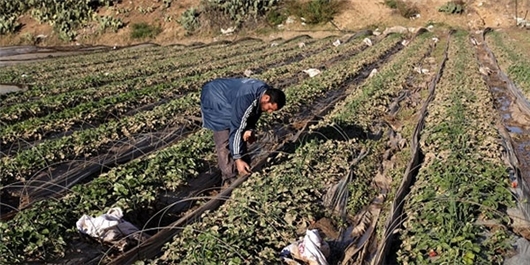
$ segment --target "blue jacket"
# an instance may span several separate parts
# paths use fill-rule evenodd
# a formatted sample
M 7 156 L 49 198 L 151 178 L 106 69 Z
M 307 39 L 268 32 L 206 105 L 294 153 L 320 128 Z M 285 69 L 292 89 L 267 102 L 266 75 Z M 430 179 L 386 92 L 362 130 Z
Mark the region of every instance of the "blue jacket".
M 259 102 L 260 98 L 269 87 L 266 83 L 255 79 L 241 78 L 220 78 L 209 82 L 204 85 L 201 92 L 201 109 L 203 120 L 203 127 L 215 131 L 230 130 L 229 146 L 233 159 L 238 159 L 242 157 L 244 144 L 242 138 L 243 134 L 245 130 L 255 129 L 256 124 L 261 114 L 261 110 Z

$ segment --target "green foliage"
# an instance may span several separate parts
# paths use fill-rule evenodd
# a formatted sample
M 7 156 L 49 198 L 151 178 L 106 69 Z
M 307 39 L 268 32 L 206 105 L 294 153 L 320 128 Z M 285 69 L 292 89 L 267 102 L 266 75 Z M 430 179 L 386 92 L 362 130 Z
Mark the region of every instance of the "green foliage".
M 289 9 L 294 15 L 304 18 L 306 23 L 311 24 L 316 24 L 325 23 L 331 21 L 336 13 L 339 11 L 340 1 L 328 0 L 312 0 L 305 2 L 297 1 L 291 2 Z
M 158 35 L 163 30 L 159 27 L 150 25 L 146 23 L 135 23 L 137 24 L 132 24 L 131 38 L 135 39 L 139 39 L 152 38 Z
M 11 16 L 9 17 L 5 16 L 1 16 L 0 19 L 0 35 L 15 32 L 16 30 L 20 25 L 17 21 L 17 16 Z
M 184 27 L 184 28 L 188 33 L 193 32 L 199 28 L 200 26 L 199 15 L 200 15 L 199 11 L 195 8 L 192 7 L 183 12 L 183 13 L 180 18 L 179 17 L 178 23 Z
M 281 24 L 282 22 L 286 20 L 288 16 L 283 10 L 278 9 L 274 9 L 267 12 L 266 17 L 266 19 L 269 25 L 276 26 Z
M 109 16 L 102 16 L 97 18 L 96 18 L 99 24 L 99 30 L 101 31 L 105 31 L 106 29 L 110 29 L 114 32 L 118 32 L 116 31 L 124 26 L 124 23 L 119 19 Z
M 465 5 L 463 1 L 459 0 L 460 1 L 450 1 L 445 4 L 438 9 L 439 12 L 442 12 L 450 14 L 462 14 L 464 11 L 465 10 L 464 5 Z
M 393 9 L 397 9 L 399 11 L 400 15 L 406 18 L 409 18 L 414 16 L 419 13 L 419 11 L 417 7 L 413 4 L 407 3 L 402 0 L 385 0 L 384 3 L 389 7 Z
M 280 0 L 256 0 L 252 1 L 232 0 L 207 0 L 205 3 L 207 8 L 214 10 L 219 11 L 228 16 L 235 24 L 239 25 L 246 21 L 247 19 L 252 18 L 256 18 L 264 15 L 278 4 Z
M 386 5 L 390 8 L 393 9 L 397 9 L 398 5 L 397 0 L 386 0 L 384 1 L 385 5 Z
M 0 2 L 0 35 L 16 31 L 20 25 L 16 21 L 20 15 L 29 12 L 32 17 L 41 23 L 49 23 L 59 35 L 60 38 L 67 41 L 72 40 L 77 36 L 76 29 L 92 20 L 94 10 L 101 6 L 110 6 L 118 0 L 86 0 L 82 1 L 78 0 L 30 0 L 28 1 L 4 1 Z

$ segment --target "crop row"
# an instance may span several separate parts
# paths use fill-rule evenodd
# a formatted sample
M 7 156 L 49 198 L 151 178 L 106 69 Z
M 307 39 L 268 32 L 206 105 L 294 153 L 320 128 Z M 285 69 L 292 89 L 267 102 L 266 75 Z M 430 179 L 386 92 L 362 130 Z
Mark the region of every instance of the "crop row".
M 52 79 L 65 73 L 73 73 L 83 75 L 95 69 L 101 69 L 101 71 L 106 71 L 122 67 L 128 68 L 133 67 L 139 67 L 130 63 L 150 57 L 159 59 L 172 58 L 179 60 L 185 58 L 189 55 L 200 54 L 207 50 L 222 51 L 229 45 L 222 43 L 209 45 L 195 48 L 180 46 L 152 46 L 136 48 L 128 48 L 101 52 L 99 51 L 87 54 L 59 57 L 52 60 L 47 60 L 45 65 L 39 62 L 7 67 L 5 72 L 0 73 L 0 79 L 3 82 L 20 82 L 25 81 L 38 82 L 42 80 Z M 263 42 L 250 40 L 234 44 L 246 50 L 258 49 L 263 46 Z M 22 78 L 23 74 L 27 75 Z
M 106 60 L 100 63 L 94 64 L 90 64 L 91 58 L 106 57 L 97 55 L 78 58 L 78 62 L 73 62 L 69 64 L 50 65 L 45 69 L 39 69 L 38 71 L 24 72 L 26 75 L 22 81 L 29 82 L 37 86 L 44 84 L 54 83 L 55 79 L 61 79 L 60 76 L 74 76 L 78 78 L 93 74 L 95 72 L 113 74 L 117 71 L 121 73 L 127 73 L 141 70 L 148 65 L 155 63 L 161 68 L 166 65 L 176 65 L 183 67 L 197 65 L 214 60 L 228 58 L 247 53 L 258 52 L 269 47 L 268 43 L 249 41 L 230 45 L 222 44 L 209 46 L 193 49 L 184 49 L 168 47 L 164 50 L 159 47 L 151 47 L 146 49 L 141 53 L 126 60 Z M 236 46 L 239 49 L 228 49 L 232 46 Z M 121 76 L 114 76 L 123 80 L 127 80 Z M 153 53 L 151 50 L 158 51 Z M 108 82 L 103 79 L 102 82 Z M 65 67 L 65 69 L 59 69 Z
M 222 67 L 239 65 L 249 61 L 247 54 L 230 58 L 216 60 L 211 57 L 212 61 L 208 64 L 199 65 L 194 67 L 172 66 L 176 69 L 165 69 L 163 72 L 158 69 L 149 69 L 149 72 L 142 72 L 146 75 L 139 76 L 131 79 L 123 79 L 122 73 L 118 74 L 120 78 L 104 85 L 98 85 L 91 87 L 79 89 L 59 94 L 47 95 L 40 95 L 40 99 L 29 101 L 20 101 L 22 97 L 17 97 L 18 105 L 11 101 L 11 105 L 0 110 L 0 121 L 9 124 L 22 120 L 28 117 L 38 117 L 72 107 L 84 102 L 98 100 L 102 98 L 132 90 L 146 89 L 152 86 L 170 82 L 214 69 Z M 288 56 L 288 51 L 293 51 L 293 48 L 282 48 L 275 50 L 271 50 L 260 55 L 267 59 L 271 54 L 276 53 Z M 71 77 L 74 83 L 81 80 Z M 158 66 L 164 65 L 162 61 Z M 54 90 L 50 86 L 49 90 Z M 27 92 L 25 97 L 29 97 Z
M 11 158 L 3 158 L 0 165 L 0 170 L 4 177 L 1 184 L 9 183 L 15 179 L 24 178 L 31 175 L 36 170 L 51 164 L 70 159 L 74 157 L 86 157 L 97 153 L 102 146 L 127 136 L 159 129 L 169 126 L 175 126 L 184 122 L 181 117 L 188 115 L 198 115 L 199 111 L 198 106 L 199 91 L 192 92 L 180 98 L 171 101 L 166 105 L 157 106 L 151 111 L 142 112 L 132 116 L 126 117 L 120 120 L 112 121 L 102 125 L 97 128 L 74 132 L 72 135 L 55 140 L 49 140 L 39 144 L 30 149 L 22 151 Z M 294 66 L 286 65 L 278 68 L 284 68 L 291 72 L 296 73 L 304 69 L 308 66 L 302 63 Z M 323 52 L 325 53 L 314 55 L 324 61 L 334 55 L 334 52 Z M 262 74 L 255 77 L 270 80 L 277 72 L 270 73 L 267 71 Z M 212 76 L 223 76 L 223 74 L 212 72 Z M 314 59 L 310 59 L 308 63 L 315 63 Z M 353 47 L 358 47 L 358 44 L 354 44 Z M 260 62 L 254 62 L 256 65 Z
M 161 191 L 168 190 L 174 190 L 184 184 L 200 170 L 204 170 L 204 163 L 201 158 L 206 157 L 212 157 L 211 135 L 203 129 L 190 135 L 173 146 L 158 152 L 144 159 L 133 161 L 123 166 L 116 168 L 87 184 L 75 187 L 70 195 L 58 200 L 48 200 L 40 202 L 35 206 L 17 214 L 14 219 L 5 224 L 4 237 L 11 239 L 6 241 L 2 250 L 4 257 L 9 260 L 18 260 L 31 257 L 42 258 L 59 255 L 63 253 L 65 246 L 64 242 L 74 235 L 57 227 L 69 227 L 81 213 L 93 214 L 113 205 L 121 206 L 128 211 L 145 213 Z M 299 106 L 304 104 L 309 105 L 327 90 L 333 89 L 334 85 L 346 81 L 354 72 L 349 73 L 345 76 L 333 74 L 335 70 L 344 69 L 360 69 L 362 65 L 375 60 L 398 42 L 398 37 L 392 37 L 384 40 L 377 48 L 372 47 L 342 63 L 334 66 L 322 74 L 299 85 L 289 87 L 286 91 L 290 103 Z M 50 219 L 48 214 L 59 215 L 62 219 L 54 224 L 42 224 L 42 220 Z M 294 96 L 302 94 L 308 83 L 312 83 L 315 87 L 308 91 L 306 96 Z M 27 221 L 30 215 L 34 220 L 33 225 L 19 226 Z M 46 236 L 42 232 L 42 228 L 48 226 Z M 44 207 L 51 210 L 46 212 L 38 211 Z M 284 115 L 289 115 L 289 112 L 283 111 Z M 32 250 L 24 252 L 24 248 Z M 296 112 L 292 107 L 289 111 Z M 31 237 L 23 235 L 30 233 Z M 36 244 L 36 237 L 40 243 Z M 77 205 L 72 209 L 71 205 Z
M 21 74 L 16 77 L 23 80 L 6 80 L 5 83 L 15 83 L 30 84 L 29 91 L 17 96 L 9 94 L 2 97 L 5 104 L 13 104 L 49 95 L 53 95 L 76 90 L 80 90 L 92 87 L 100 87 L 104 85 L 108 85 L 119 84 L 124 81 L 130 80 L 134 80 L 139 84 L 147 76 L 155 76 L 162 77 L 173 72 L 178 73 L 180 69 L 192 66 L 198 66 L 218 60 L 222 59 L 226 59 L 230 60 L 231 56 L 227 56 L 225 51 L 227 47 L 221 47 L 219 52 L 206 54 L 202 51 L 198 50 L 185 56 L 177 54 L 173 57 L 168 54 L 163 57 L 163 60 L 156 60 L 150 57 L 141 57 L 131 61 L 125 69 L 118 67 L 106 69 L 96 66 L 83 74 L 76 74 L 74 79 L 65 79 L 63 73 L 58 73 L 47 75 L 45 71 L 40 73 L 40 77 L 34 79 L 31 75 Z M 247 49 L 242 50 L 246 52 L 260 52 L 254 46 Z M 241 53 L 240 49 L 236 54 L 232 48 L 233 56 Z M 97 55 L 93 56 L 100 56 L 103 54 Z
M 496 130 L 491 97 L 478 72 L 476 61 L 467 38 L 467 33 L 457 32 L 449 47 L 449 58 L 442 78 L 436 89 L 436 95 L 429 107 L 429 111 L 420 142 L 425 159 L 417 175 L 416 180 L 404 205 L 404 213 L 406 217 L 400 237 L 402 243 L 397 254 L 398 261 L 405 264 L 446 263 L 470 264 L 500 263 L 508 247 L 506 230 L 501 227 L 495 231 L 490 231 L 480 223 L 488 220 L 502 224 L 505 220 L 501 210 L 514 204 L 507 186 L 508 177 L 501 156 L 501 148 Z
M 506 33 L 496 32 L 492 32 L 487 35 L 492 37 L 492 42 L 488 45 L 496 55 L 497 61 L 503 69 L 508 75 L 517 85 L 526 98 L 530 100 L 530 67 L 528 63 L 530 59 L 530 54 L 525 50 L 521 50 L 519 43 L 507 37 Z
M 333 127 L 329 120 L 335 115 L 349 115 L 350 110 L 339 105 L 335 112 L 324 119 L 296 144 L 294 151 L 276 155 L 267 168 L 255 173 L 234 191 L 230 199 L 214 213 L 203 214 L 201 221 L 181 228 L 182 232 L 164 247 L 165 252 L 160 257 L 150 262 L 154 264 L 176 263 L 189 264 L 214 264 L 224 261 L 235 264 L 246 263 L 256 264 L 271 263 L 276 260 L 282 248 L 304 234 L 306 229 L 322 218 L 337 221 L 336 217 L 320 202 L 330 184 L 336 183 L 340 179 L 351 169 L 352 160 L 359 155 L 360 150 L 371 144 L 356 138 L 349 138 L 337 130 L 348 130 L 347 128 Z M 355 179 L 350 184 L 349 211 L 354 213 L 368 204 L 369 200 L 374 197 L 374 190 L 370 187 L 375 165 L 363 164 L 354 170 Z M 417 49 L 425 46 L 426 40 L 422 39 L 409 46 L 392 60 L 391 68 L 407 72 L 408 68 L 402 68 L 404 61 L 418 57 Z M 347 91 L 355 93 L 375 79 L 370 79 L 358 89 L 354 84 Z M 388 69 L 388 65 L 384 65 L 381 70 L 383 74 Z M 194 244 L 192 239 L 199 240 L 201 245 Z M 352 95 L 346 102 L 357 99 Z
M 243 60 L 238 60 L 234 63 L 221 62 L 197 68 L 192 68 L 188 71 L 183 71 L 183 78 L 169 77 L 164 83 L 162 79 L 155 82 L 159 84 L 132 90 L 128 84 L 120 84 L 120 90 L 129 90 L 128 92 L 106 97 L 105 91 L 116 90 L 112 88 L 102 89 L 103 93 L 96 93 L 95 99 L 91 97 L 90 90 L 81 91 L 82 95 L 75 93 L 51 97 L 51 104 L 58 103 L 60 106 L 46 106 L 47 98 L 39 102 L 12 106 L 6 110 L 4 117 L 17 117 L 24 114 L 23 111 L 43 114 L 52 113 L 43 117 L 32 118 L 0 129 L 3 135 L 0 139 L 4 145 L 8 146 L 15 141 L 31 141 L 44 138 L 54 132 L 63 132 L 79 126 L 93 126 L 108 121 L 120 118 L 126 113 L 139 107 L 164 100 L 170 100 L 190 91 L 197 90 L 204 81 L 209 79 L 216 75 L 230 75 L 234 72 L 243 71 L 242 67 L 256 63 L 251 57 L 244 57 Z M 254 57 L 262 63 L 274 65 L 297 51 L 286 50 L 286 52 L 268 53 Z M 69 105 L 78 101 L 88 101 L 76 106 Z M 195 75 L 202 72 L 207 72 L 207 75 Z M 59 112 L 55 113 L 54 107 L 58 108 Z M 103 98 L 97 102 L 97 98 Z M 14 110 L 17 114 L 12 113 Z
M 222 67 L 241 72 L 244 70 L 241 68 L 252 61 L 248 55 L 244 54 L 243 55 L 219 60 L 214 60 L 209 63 L 193 67 L 186 67 L 179 69 L 183 66 L 175 66 L 174 71 L 158 71 L 161 69 L 155 69 L 151 70 L 143 76 L 121 81 L 117 80 L 103 86 L 96 86 L 72 91 L 55 95 L 46 96 L 40 95 L 41 98 L 30 102 L 23 102 L 3 108 L 0 112 L 0 121 L 9 124 L 14 122 L 23 120 L 28 117 L 39 117 L 68 108 L 71 108 L 86 101 L 96 101 L 109 96 L 135 90 L 147 90 L 157 85 L 164 84 L 167 88 L 169 82 L 184 81 L 178 79 L 189 77 L 197 74 L 214 70 Z M 293 56 L 292 54 L 297 54 L 301 52 L 293 47 L 281 47 L 283 48 L 270 49 L 253 57 L 271 65 L 276 64 L 278 59 Z M 308 52 L 313 52 L 323 48 L 328 43 L 321 41 L 318 45 L 310 46 L 304 50 Z M 175 82 L 174 87 L 180 84 Z
M 370 165 L 370 163 L 381 162 L 384 156 L 382 152 L 386 150 L 389 139 L 388 128 L 381 124 L 391 125 L 390 122 L 395 122 L 397 126 L 390 127 L 404 139 L 410 138 L 411 127 L 410 120 L 413 116 L 414 108 L 402 106 L 394 120 L 387 118 L 390 106 L 394 99 L 398 97 L 406 88 L 405 83 L 423 78 L 413 71 L 414 67 L 421 64 L 423 58 L 433 44 L 430 39 L 433 35 L 428 33 L 419 36 L 417 40 L 409 45 L 404 53 L 397 55 L 391 63 L 381 68 L 377 74 L 361 86 L 335 108 L 333 113 L 321 123 L 335 124 L 338 128 L 357 128 L 353 136 L 365 138 L 365 149 L 372 149 L 370 157 L 362 161 L 358 167 L 356 174 L 373 177 L 381 165 Z M 393 161 L 397 163 L 386 173 L 393 183 L 399 183 L 401 177 L 400 175 L 404 170 L 404 161 L 411 155 L 407 148 L 400 151 L 401 158 Z M 347 211 L 355 214 L 373 198 L 360 198 L 354 197 L 348 201 Z M 354 182 L 349 185 L 350 194 L 360 194 L 359 185 Z M 383 136 L 378 141 L 369 135 L 379 135 Z M 393 191 L 389 191 L 387 201 L 392 201 L 392 195 Z M 366 170 L 370 173 L 362 173 Z

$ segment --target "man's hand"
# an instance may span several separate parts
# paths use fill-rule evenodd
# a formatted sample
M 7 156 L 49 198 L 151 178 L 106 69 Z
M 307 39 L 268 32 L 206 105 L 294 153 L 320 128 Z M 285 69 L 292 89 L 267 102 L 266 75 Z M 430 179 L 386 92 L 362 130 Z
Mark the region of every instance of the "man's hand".
M 243 140 L 249 144 L 251 144 L 255 142 L 256 141 L 256 137 L 254 132 L 252 130 L 248 130 L 244 132 L 243 136 Z
M 243 175 L 250 174 L 251 172 L 250 166 L 244 161 L 241 159 L 236 159 L 235 161 L 237 169 L 239 173 L 239 174 Z

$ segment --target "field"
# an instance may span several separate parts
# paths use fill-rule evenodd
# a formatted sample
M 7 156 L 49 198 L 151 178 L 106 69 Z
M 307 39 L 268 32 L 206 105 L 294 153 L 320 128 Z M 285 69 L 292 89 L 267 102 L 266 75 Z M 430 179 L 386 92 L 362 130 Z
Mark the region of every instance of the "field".
M 0 84 L 20 84 L 27 90 L 0 95 L 0 255 L 6 264 L 279 264 L 281 249 L 300 238 L 307 229 L 318 229 L 331 248 L 329 264 L 499 264 L 517 254 L 514 244 L 519 237 L 529 238 L 528 227 L 521 227 L 510 213 L 520 211 L 522 216 L 530 214 L 528 157 L 530 106 L 526 100 L 530 95 L 528 32 L 521 30 L 472 32 L 439 28 L 434 31 L 421 30 L 404 34 L 372 35 L 370 30 L 318 39 L 307 36 L 269 41 L 251 39 L 203 44 L 104 49 L 2 67 Z M 253 157 L 253 174 L 241 177 L 227 189 L 221 189 L 212 133 L 202 128 L 199 100 L 201 86 L 210 79 L 227 76 L 259 78 L 286 92 L 288 104 L 279 112 L 261 117 L 258 142 L 249 147 Z M 115 244 L 102 243 L 78 233 L 75 224 L 82 215 L 99 216 L 115 206 L 124 210 L 124 218 L 143 232 Z M 322 71 L 313 78 L 303 71 L 312 68 Z

